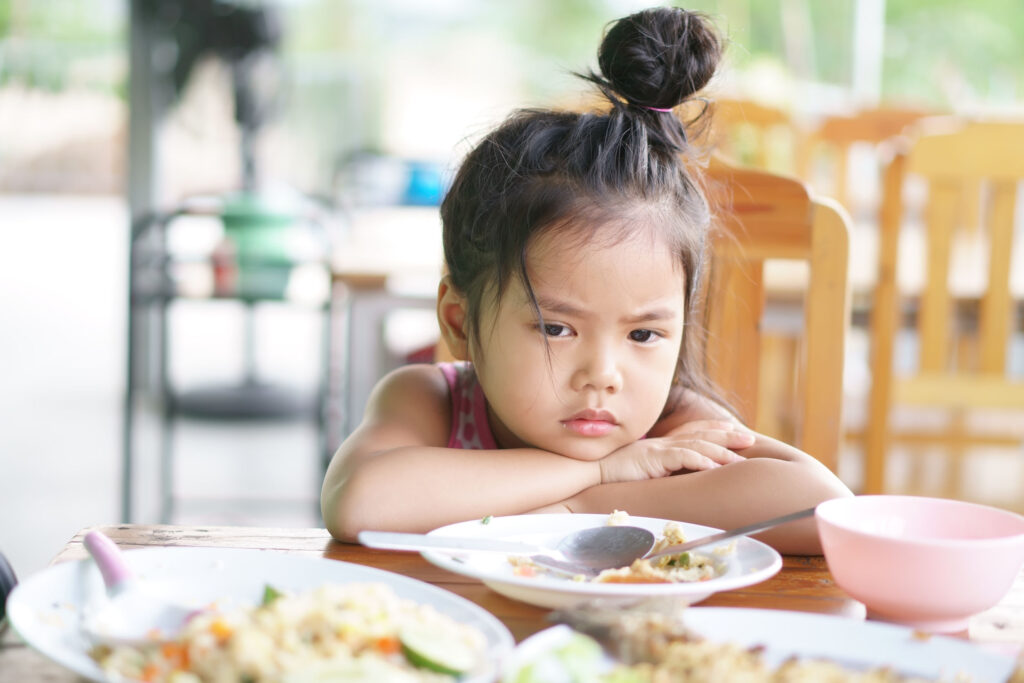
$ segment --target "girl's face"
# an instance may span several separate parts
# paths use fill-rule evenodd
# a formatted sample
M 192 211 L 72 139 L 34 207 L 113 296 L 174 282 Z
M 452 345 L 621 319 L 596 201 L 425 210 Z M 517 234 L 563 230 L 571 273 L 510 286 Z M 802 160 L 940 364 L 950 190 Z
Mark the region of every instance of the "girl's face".
M 649 230 L 635 230 L 619 242 L 598 234 L 594 245 L 572 232 L 567 240 L 564 230 L 546 231 L 532 241 L 527 252 L 528 275 L 545 322 L 541 327 L 523 284 L 512 282 L 499 302 L 484 303 L 480 320 L 480 345 L 472 344 L 470 354 L 489 405 L 489 417 L 496 440 L 501 447 L 531 446 L 582 460 L 596 460 L 645 435 L 656 422 L 667 401 L 680 351 L 685 311 L 685 276 L 670 249 Z

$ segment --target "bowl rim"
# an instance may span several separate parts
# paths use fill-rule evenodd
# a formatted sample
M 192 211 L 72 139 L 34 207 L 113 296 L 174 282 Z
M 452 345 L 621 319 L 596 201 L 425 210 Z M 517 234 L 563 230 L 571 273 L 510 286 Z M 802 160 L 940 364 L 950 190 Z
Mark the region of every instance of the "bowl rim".
M 815 519 L 820 523 L 828 524 L 847 532 L 875 539 L 914 545 L 953 547 L 960 546 L 976 548 L 980 545 L 1011 545 L 1024 540 L 1024 515 L 991 505 L 960 500 L 926 496 L 887 494 L 866 494 L 827 500 L 816 506 Z M 1021 532 L 1014 534 L 1004 534 L 981 538 L 909 538 L 894 536 L 888 536 L 863 530 L 835 518 L 834 509 L 858 504 L 858 499 L 884 499 L 896 501 L 933 502 L 956 507 L 981 509 L 1011 518 L 1015 518 L 1021 523 Z

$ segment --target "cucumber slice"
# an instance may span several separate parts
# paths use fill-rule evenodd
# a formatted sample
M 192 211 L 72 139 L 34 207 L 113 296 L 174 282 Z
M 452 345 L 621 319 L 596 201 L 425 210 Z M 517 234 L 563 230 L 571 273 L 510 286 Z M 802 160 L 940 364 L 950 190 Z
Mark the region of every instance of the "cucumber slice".
M 468 672 L 477 665 L 479 654 L 474 647 L 454 634 L 420 625 L 403 627 L 398 635 L 404 655 L 415 666 L 454 676 L 458 676 Z

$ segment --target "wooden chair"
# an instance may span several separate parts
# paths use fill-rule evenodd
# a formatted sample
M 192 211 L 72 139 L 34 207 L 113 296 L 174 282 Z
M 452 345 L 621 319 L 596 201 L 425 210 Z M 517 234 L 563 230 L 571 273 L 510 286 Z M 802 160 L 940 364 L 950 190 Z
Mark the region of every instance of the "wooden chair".
M 865 446 L 865 492 L 876 493 L 886 491 L 886 454 L 893 439 L 922 437 L 952 448 L 954 453 L 979 436 L 992 444 L 989 436 L 967 433 L 964 413 L 976 409 L 1006 409 L 1024 412 L 1024 381 L 1008 377 L 1008 345 L 1013 334 L 1014 300 L 1010 286 L 1014 231 L 1014 213 L 1019 184 L 1024 178 L 1024 123 L 977 123 L 945 122 L 946 129 L 936 129 L 937 123 L 929 121 L 888 164 L 885 173 L 881 211 L 878 276 L 871 316 L 871 384 Z M 926 242 L 926 274 L 916 307 L 908 312 L 916 315 L 917 367 L 907 375 L 894 371 L 894 347 L 906 311 L 898 278 L 901 234 L 913 228 L 916 220 L 920 238 Z M 966 237 L 987 243 L 987 258 L 972 268 L 980 276 L 987 268 L 987 283 L 981 283 L 976 293 L 951 291 L 965 269 L 961 266 L 950 268 L 964 254 L 964 199 L 981 188 L 982 228 Z M 892 414 L 897 403 L 948 409 L 951 418 L 945 421 L 951 429 L 917 436 L 893 433 Z M 910 178 L 926 187 L 927 199 L 921 216 L 905 215 L 905 186 Z M 1024 436 L 996 438 L 997 442 L 1019 444 Z M 957 493 L 951 480 L 947 481 L 947 496 Z
M 719 220 L 711 241 L 712 256 L 708 287 L 708 341 L 709 375 L 746 422 L 763 432 L 786 438 L 837 472 L 841 429 L 842 387 L 845 342 L 849 316 L 848 264 L 850 219 L 841 206 L 830 200 L 814 198 L 800 180 L 756 170 L 735 168 L 714 161 L 709 170 L 709 192 Z M 771 373 L 781 367 L 775 357 L 764 358 L 766 295 L 763 269 L 766 261 L 775 259 L 806 261 L 810 275 L 802 307 L 802 324 L 791 372 L 782 378 L 783 403 L 791 393 L 799 407 L 793 436 L 771 433 L 772 412 L 779 407 L 780 397 L 772 393 Z
M 851 162 L 851 153 L 857 145 L 873 147 L 879 169 L 882 162 L 877 149 L 886 142 L 900 135 L 907 127 L 929 114 L 921 110 L 897 108 L 877 108 L 861 110 L 847 115 L 835 115 L 824 118 L 815 130 L 808 134 L 801 148 L 802 157 L 799 162 L 801 177 L 823 192 L 834 198 L 855 215 L 860 203 L 854 200 L 858 195 L 851 191 L 851 184 L 848 179 Z M 880 172 L 869 180 L 878 185 Z M 857 185 L 863 184 L 863 178 L 857 178 Z

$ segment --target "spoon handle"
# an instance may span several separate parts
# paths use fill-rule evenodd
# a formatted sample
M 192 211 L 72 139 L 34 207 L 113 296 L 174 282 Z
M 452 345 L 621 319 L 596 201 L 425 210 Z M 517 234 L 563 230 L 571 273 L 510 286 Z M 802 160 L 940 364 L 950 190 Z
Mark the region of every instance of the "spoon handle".
M 97 531 L 90 531 L 83 540 L 83 544 L 90 555 L 94 560 L 102 576 L 108 593 L 117 592 L 128 581 L 133 578 L 133 574 L 125 562 L 120 550 L 110 538 L 101 532 Z
M 681 544 L 668 547 L 656 553 L 646 556 L 645 559 L 652 560 L 665 556 L 679 554 L 700 547 L 738 536 L 745 536 L 751 534 L 786 523 L 808 517 L 814 514 L 816 508 L 812 507 L 800 511 L 750 524 L 745 526 L 709 535 Z
M 536 546 L 512 541 L 472 537 L 463 537 L 372 531 L 363 531 L 358 534 L 358 541 L 367 547 L 396 550 L 454 552 L 477 551 L 497 552 L 511 554 L 532 555 L 539 552 L 550 552 Z

